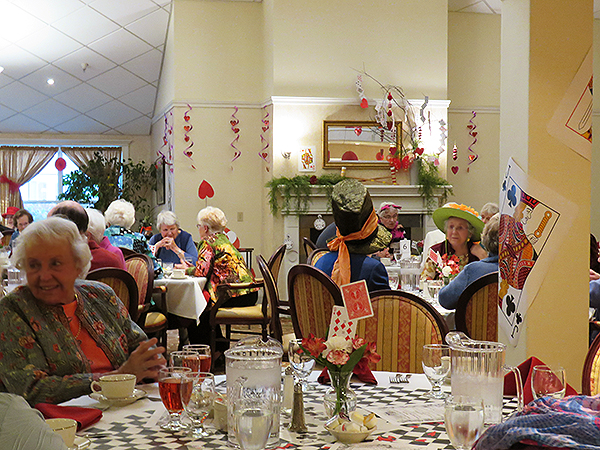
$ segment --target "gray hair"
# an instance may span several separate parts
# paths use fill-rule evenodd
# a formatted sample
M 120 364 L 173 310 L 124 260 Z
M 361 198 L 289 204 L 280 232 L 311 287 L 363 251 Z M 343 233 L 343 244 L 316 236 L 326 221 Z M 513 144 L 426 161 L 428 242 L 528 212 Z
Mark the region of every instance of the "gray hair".
M 480 214 L 482 215 L 486 214 L 487 215 L 493 215 L 499 212 L 499 208 L 498 204 L 489 202 L 491 203 L 486 203 L 481 209 Z
M 179 221 L 176 215 L 171 211 L 165 210 L 160 212 L 157 216 L 157 222 L 156 224 L 159 229 L 164 225 L 167 226 L 177 225 L 179 229 L 180 225 Z
M 90 268 L 92 256 L 86 238 L 82 236 L 73 222 L 67 219 L 58 216 L 54 216 L 43 220 L 32 223 L 20 234 L 11 258 L 11 262 L 19 269 L 25 269 L 28 249 L 53 242 L 66 240 L 70 246 L 75 262 L 76 267 L 80 270 L 79 278 L 84 278 L 87 274 Z
M 85 208 L 89 218 L 88 231 L 96 242 L 99 243 L 101 242 L 104 236 L 104 232 L 106 228 L 106 222 L 103 214 L 99 211 L 95 209 L 89 208 Z
M 131 228 L 135 222 L 135 209 L 133 204 L 123 199 L 118 199 L 111 203 L 105 212 L 106 222 L 110 225 L 114 225 L 121 226 L 127 229 Z
M 197 218 L 197 223 L 200 225 L 207 226 L 210 233 L 221 232 L 223 231 L 227 223 L 226 217 L 223 211 L 218 208 L 212 207 L 209 206 L 199 211 Z
M 444 220 L 443 226 L 444 232 L 445 233 L 447 233 L 447 223 L 450 218 L 457 218 L 465 221 L 468 225 L 468 230 L 470 235 L 469 237 L 473 236 L 475 232 L 475 228 L 468 220 L 455 216 L 451 216 Z
M 483 229 L 481 241 L 482 245 L 489 253 L 493 255 L 497 255 L 499 247 L 499 230 L 500 214 L 496 212 L 490 219 Z

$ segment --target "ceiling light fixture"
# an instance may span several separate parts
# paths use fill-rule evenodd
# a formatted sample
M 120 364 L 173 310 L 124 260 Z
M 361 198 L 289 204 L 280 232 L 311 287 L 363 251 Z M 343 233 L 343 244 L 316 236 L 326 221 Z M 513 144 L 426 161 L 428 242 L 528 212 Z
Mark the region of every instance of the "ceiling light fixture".
M 49 85 L 53 85 L 55 81 L 53 80 L 55 79 L 50 78 L 48 79 L 47 80 L 47 84 Z
M 1 74 L 4 70 L 4 67 L 0 66 L 0 72 Z

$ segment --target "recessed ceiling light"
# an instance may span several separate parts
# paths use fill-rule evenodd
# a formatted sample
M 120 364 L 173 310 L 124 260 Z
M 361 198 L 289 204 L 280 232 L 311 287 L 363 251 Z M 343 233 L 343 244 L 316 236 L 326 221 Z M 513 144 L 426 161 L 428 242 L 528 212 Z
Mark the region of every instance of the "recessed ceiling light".
M 54 84 L 54 79 L 50 78 L 47 80 L 47 84 L 52 85 Z
M 4 70 L 4 67 L 0 66 L 0 72 L 1 74 Z

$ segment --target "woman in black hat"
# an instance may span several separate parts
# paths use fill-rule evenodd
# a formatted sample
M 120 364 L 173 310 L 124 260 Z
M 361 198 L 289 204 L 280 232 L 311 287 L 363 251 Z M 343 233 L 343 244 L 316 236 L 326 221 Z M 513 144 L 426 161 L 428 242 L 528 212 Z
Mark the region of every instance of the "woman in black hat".
M 337 227 L 336 237 L 328 242 L 328 247 L 331 251 L 319 259 L 314 266 L 330 275 L 339 286 L 360 280 L 366 280 L 369 292 L 384 289 L 390 290 L 387 272 L 384 266 L 378 261 L 367 256 L 388 247 L 391 240 L 391 234 L 385 227 L 378 223 L 370 196 L 366 188 L 356 180 L 346 179 L 335 185 L 332 194 L 332 206 L 335 223 Z

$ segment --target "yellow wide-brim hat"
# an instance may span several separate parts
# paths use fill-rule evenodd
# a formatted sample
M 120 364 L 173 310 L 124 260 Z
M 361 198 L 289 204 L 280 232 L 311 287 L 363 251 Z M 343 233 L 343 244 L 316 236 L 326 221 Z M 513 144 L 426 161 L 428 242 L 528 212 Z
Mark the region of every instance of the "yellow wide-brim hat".
M 472 241 L 479 241 L 484 227 L 484 223 L 481 218 L 478 212 L 472 208 L 465 205 L 452 202 L 450 202 L 439 208 L 434 211 L 432 217 L 434 222 L 439 229 L 445 233 L 444 224 L 447 219 L 451 217 L 457 217 L 468 221 L 473 226 L 475 230 L 472 236 Z

